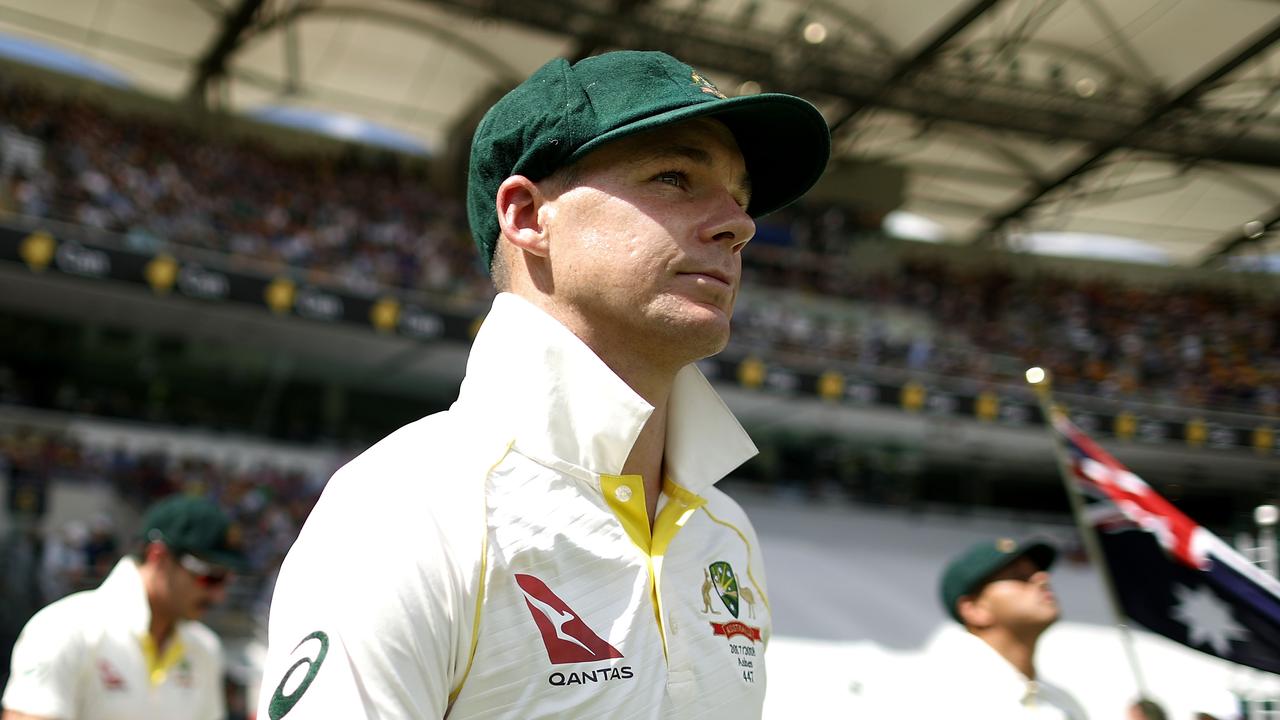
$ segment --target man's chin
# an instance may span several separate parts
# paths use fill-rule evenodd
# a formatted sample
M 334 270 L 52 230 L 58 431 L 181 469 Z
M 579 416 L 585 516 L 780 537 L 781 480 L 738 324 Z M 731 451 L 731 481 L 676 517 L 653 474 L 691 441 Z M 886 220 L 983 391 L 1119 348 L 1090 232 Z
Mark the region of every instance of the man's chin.
M 717 354 L 727 346 L 730 333 L 730 313 L 717 305 L 684 299 L 677 305 L 669 305 L 647 314 L 652 319 L 657 321 L 660 325 L 650 325 L 650 330 L 659 333 L 652 338 L 654 342 L 660 342 L 668 355 L 685 357 L 685 362 L 693 361 Z
M 731 323 L 732 311 L 725 309 L 718 304 L 707 302 L 692 302 L 687 309 L 686 314 L 690 323 L 698 325 L 701 332 L 709 333 L 714 337 L 719 339 L 722 348 L 728 341 Z
M 716 319 L 708 319 L 694 324 L 690 331 L 690 344 L 698 350 L 692 353 L 698 359 L 709 357 L 717 354 L 724 350 L 728 343 L 730 335 L 730 330 L 727 316 L 724 316 L 723 321 Z

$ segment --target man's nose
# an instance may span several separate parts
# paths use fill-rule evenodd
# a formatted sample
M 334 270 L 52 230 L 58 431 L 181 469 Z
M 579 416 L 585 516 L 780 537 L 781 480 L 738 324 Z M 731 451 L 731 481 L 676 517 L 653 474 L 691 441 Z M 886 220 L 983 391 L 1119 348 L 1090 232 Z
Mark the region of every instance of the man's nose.
M 728 244 L 733 252 L 739 252 L 754 235 L 756 229 L 755 222 L 746 211 L 727 191 L 719 194 L 715 200 L 709 217 L 702 234 L 705 241 L 712 242 L 722 242 Z

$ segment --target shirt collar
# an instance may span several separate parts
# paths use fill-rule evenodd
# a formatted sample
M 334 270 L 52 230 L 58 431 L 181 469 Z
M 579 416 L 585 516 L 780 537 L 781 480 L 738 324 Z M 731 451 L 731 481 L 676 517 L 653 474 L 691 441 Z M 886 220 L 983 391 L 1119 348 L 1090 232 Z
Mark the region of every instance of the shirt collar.
M 536 457 L 553 458 L 598 474 L 618 475 L 653 407 L 623 381 L 574 334 L 549 315 L 518 295 L 499 293 L 472 346 L 456 410 L 476 409 L 487 427 L 502 430 L 521 451 Z M 665 461 L 673 481 L 694 492 L 704 489 L 757 453 L 755 446 L 701 372 L 692 363 L 678 372 L 670 399 Z
M 116 618 L 135 635 L 144 635 L 150 632 L 151 611 L 138 566 L 132 557 L 126 556 L 120 559 L 99 588 L 99 592 L 107 599 Z

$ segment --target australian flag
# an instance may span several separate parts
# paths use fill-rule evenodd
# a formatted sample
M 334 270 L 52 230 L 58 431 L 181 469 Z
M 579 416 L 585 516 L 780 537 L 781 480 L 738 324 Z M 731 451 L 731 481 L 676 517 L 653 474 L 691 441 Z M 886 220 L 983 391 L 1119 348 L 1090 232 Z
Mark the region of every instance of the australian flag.
M 1067 451 L 1068 473 L 1083 497 L 1087 522 L 1094 527 L 1123 613 L 1137 623 L 1172 640 L 1226 660 L 1280 674 L 1280 583 L 1174 506 L 1085 435 L 1061 413 L 1054 413 L 1053 424 Z

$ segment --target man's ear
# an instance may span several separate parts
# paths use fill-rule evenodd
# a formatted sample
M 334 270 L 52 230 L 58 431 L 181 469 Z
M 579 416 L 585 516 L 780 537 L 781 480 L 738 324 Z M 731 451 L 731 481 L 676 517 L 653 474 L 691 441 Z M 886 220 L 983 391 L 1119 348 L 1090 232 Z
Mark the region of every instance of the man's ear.
M 976 597 L 969 594 L 958 599 L 956 605 L 957 614 L 964 625 L 971 628 L 982 628 L 988 626 L 991 622 L 990 610 Z
M 523 176 L 515 175 L 509 177 L 499 186 L 496 196 L 496 207 L 500 231 L 499 242 L 506 241 L 525 252 L 542 257 L 547 257 L 549 246 L 542 210 L 546 202 L 546 197 L 534 182 Z

